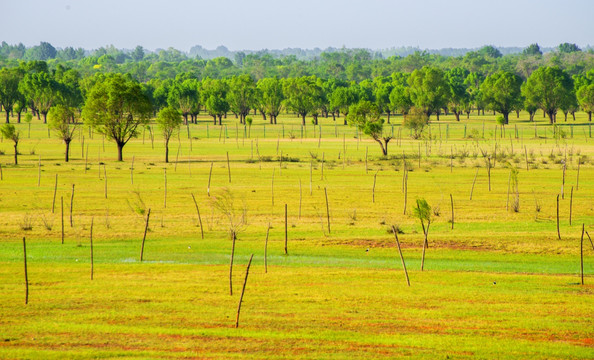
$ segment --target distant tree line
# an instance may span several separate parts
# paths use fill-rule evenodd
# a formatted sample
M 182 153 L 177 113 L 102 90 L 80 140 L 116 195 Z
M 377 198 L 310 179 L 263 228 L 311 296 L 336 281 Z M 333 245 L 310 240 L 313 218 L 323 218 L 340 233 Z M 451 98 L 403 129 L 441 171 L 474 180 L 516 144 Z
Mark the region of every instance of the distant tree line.
M 350 118 L 351 123 L 376 134 L 385 114 L 389 123 L 393 114 L 423 113 L 426 118 L 452 113 L 457 119 L 472 112 L 494 111 L 500 113 L 507 124 L 510 113 L 526 110 L 532 121 L 538 108 L 554 123 L 560 110 L 566 119 L 580 109 L 588 113 L 590 122 L 594 103 L 594 54 L 581 51 L 575 46 L 561 44 L 558 52 L 542 55 L 537 44 L 529 45 L 521 55 L 502 55 L 495 47 L 488 46 L 460 57 L 445 57 L 418 52 L 403 58 L 376 59 L 367 51 L 355 50 L 327 53 L 312 61 L 298 61 L 294 57 L 274 58 L 270 56 L 248 55 L 235 62 L 223 57 L 207 61 L 191 59 L 173 49 L 148 56 L 141 47 L 125 54 L 115 49 L 104 49 L 105 54 L 79 57 L 82 51 L 73 49 L 56 50 L 47 43 L 25 50 L 25 55 L 32 56 L 29 51 L 52 60 L 12 60 L 5 57 L 8 45 L 4 43 L 0 52 L 0 103 L 9 123 L 11 114 L 20 122 L 22 113 L 27 110 L 45 122 L 52 107 L 59 105 L 71 110 L 66 112 L 74 123 L 80 114 L 89 124 L 101 129 L 117 142 L 120 151 L 141 124 L 133 122 L 122 125 L 131 118 L 145 120 L 167 107 L 179 112 L 185 124 L 197 122 L 197 115 L 205 111 L 217 125 L 229 114 L 234 114 L 242 125 L 249 114 L 258 112 L 264 120 L 276 125 L 278 115 L 284 111 L 297 114 L 305 126 L 307 117 L 316 125 L 320 117 L 342 118 L 345 126 Z M 129 101 L 125 108 L 112 107 L 110 96 Z M 106 126 L 109 117 L 119 118 L 117 126 Z M 361 119 L 373 119 L 374 132 Z M 64 61 L 64 52 L 74 57 Z M 358 111 L 357 116 L 348 116 L 353 109 Z M 117 90 L 114 96 L 107 84 Z M 115 134 L 123 128 L 124 134 Z

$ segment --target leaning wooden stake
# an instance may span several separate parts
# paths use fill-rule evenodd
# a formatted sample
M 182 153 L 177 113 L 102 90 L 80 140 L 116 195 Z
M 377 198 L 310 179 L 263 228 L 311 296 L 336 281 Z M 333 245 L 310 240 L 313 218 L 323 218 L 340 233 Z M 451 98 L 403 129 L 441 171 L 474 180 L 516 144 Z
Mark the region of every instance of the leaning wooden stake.
M 587 231 L 585 232 L 591 244 L 593 251 L 594 249 L 594 243 L 591 238 L 588 232 Z
M 526 146 L 524 146 L 525 152 L 525 158 L 526 166 L 526 170 L 529 171 L 529 165 L 528 161 L 527 150 Z
M 209 174 L 209 178 L 207 188 L 207 193 L 210 198 L 210 188 L 212 173 L 213 166 L 213 162 L 211 162 L 210 170 Z
M 236 235 L 234 231 L 232 231 L 232 248 L 230 260 L 229 279 L 229 288 L 231 297 L 233 294 L 232 279 L 232 275 L 234 256 L 236 237 Z
M 267 249 L 269 236 L 270 224 L 269 222 L 268 225 L 266 235 L 265 244 L 264 255 L 265 273 L 267 273 Z
M 328 201 L 328 199 L 327 190 L 328 189 L 324 188 L 325 192 L 325 196 L 327 212 L 327 221 L 328 231 L 329 235 L 331 233 L 330 224 L 329 204 Z
M 23 237 L 23 241 L 24 259 L 24 265 L 25 285 L 25 304 L 28 304 L 29 290 L 28 277 L 27 264 L 26 245 L 26 241 L 25 237 Z
M 72 188 L 71 198 L 70 205 L 70 226 L 73 227 L 73 206 L 74 190 L 75 186 L 73 183 Z
M 151 210 L 149 207 L 147 214 L 144 233 L 141 247 L 140 260 L 142 263 L 143 259 L 144 247 L 146 236 L 148 229 L 150 216 Z
M 288 255 L 287 244 L 288 246 L 288 233 L 287 208 L 287 204 L 285 204 L 285 236 L 284 251 L 285 255 Z
M 1 163 L 0 166 L 0 181 L 3 180 L 3 173 Z
M 454 227 L 454 206 L 452 194 L 450 194 L 451 206 L 451 214 L 452 212 L 451 221 L 451 228 L 453 231 Z
M 235 328 L 239 328 L 239 321 L 240 313 L 243 297 L 244 295 L 247 282 L 248 279 L 249 271 L 253 257 L 253 254 L 251 254 L 250 259 L 247 266 L 246 273 L 239 302 L 238 306 L 236 319 Z
M 566 168 L 566 164 L 565 162 L 563 168 L 562 181 L 561 194 L 561 198 L 564 199 L 564 190 L 565 180 Z
M 204 235 L 202 223 L 199 208 L 195 199 L 195 196 L 192 194 L 191 194 L 195 205 L 199 221 L 200 231 L 201 229 L 201 238 L 204 239 Z
M 230 184 L 231 182 L 231 174 L 230 165 L 229 154 L 227 151 L 227 157 L 228 173 L 228 178 Z
M 473 192 L 473 191 L 475 184 L 478 174 L 479 169 L 477 168 L 474 179 L 472 185 L 470 195 L 470 200 L 472 200 Z
M 399 253 L 403 268 L 408 286 L 410 286 L 409 276 L 408 275 L 407 270 L 403 256 L 401 249 L 401 248 L 397 234 L 397 229 L 392 224 L 392 230 L 394 234 L 395 238 L 395 239 Z
M 93 280 L 94 270 L 94 266 L 93 247 L 93 223 L 94 219 L 92 218 L 91 222 L 90 233 L 90 254 L 91 268 L 90 279 Z
M 61 243 L 64 244 L 64 205 L 63 196 L 61 196 Z
M 55 209 L 55 204 L 57 189 L 58 178 L 58 174 L 56 174 L 55 177 L 55 182 L 54 191 L 52 207 L 52 213 L 54 213 Z
M 558 237 L 559 240 L 561 240 L 559 225 L 559 195 L 558 193 L 556 200 L 557 207 L 556 208 L 557 210 L 556 215 L 557 213 L 556 221 Z

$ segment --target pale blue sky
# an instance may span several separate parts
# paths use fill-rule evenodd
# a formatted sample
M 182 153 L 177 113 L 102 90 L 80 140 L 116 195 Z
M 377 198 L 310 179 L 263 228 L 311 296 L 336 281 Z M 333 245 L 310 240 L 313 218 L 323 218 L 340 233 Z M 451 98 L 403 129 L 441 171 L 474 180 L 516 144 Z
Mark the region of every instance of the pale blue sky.
M 192 1 L 170 0 L 165 1 L 143 0 L 1 0 L 3 17 L 0 23 L 0 40 L 13 44 L 21 42 L 30 47 L 44 40 L 58 47 L 72 46 L 92 49 L 111 44 L 119 48 L 130 48 L 141 45 L 150 50 L 171 47 L 185 51 L 195 44 L 211 49 L 223 44 L 232 50 L 249 49 L 281 49 L 289 47 L 313 48 L 340 47 L 361 47 L 375 49 L 406 46 L 417 46 L 423 49 L 477 47 L 487 44 L 498 46 L 526 46 L 535 42 L 544 47 L 552 47 L 564 42 L 576 43 L 580 46 L 594 45 L 594 0 L 487 0 L 423 0 L 411 1 L 365 0 L 256 0 L 242 1 L 232 0 Z

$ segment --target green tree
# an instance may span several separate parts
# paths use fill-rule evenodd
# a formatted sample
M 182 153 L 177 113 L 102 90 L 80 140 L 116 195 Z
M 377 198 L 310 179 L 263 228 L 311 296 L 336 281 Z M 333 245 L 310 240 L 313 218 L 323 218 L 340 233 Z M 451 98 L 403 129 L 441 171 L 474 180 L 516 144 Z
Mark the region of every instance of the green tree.
M 169 161 L 169 149 L 168 147 L 170 139 L 173 134 L 178 131 L 182 123 L 181 113 L 172 107 L 166 107 L 160 110 L 156 120 L 157 124 L 162 131 L 165 143 L 166 152 L 165 153 L 165 162 L 168 163 Z
M 542 55 L 542 51 L 540 49 L 539 45 L 536 43 L 529 45 L 528 47 L 523 50 L 522 54 L 525 55 L 534 56 L 538 56 Z
M 109 74 L 104 81 L 96 83 L 90 90 L 83 111 L 83 117 L 86 123 L 116 142 L 118 153 L 118 161 L 123 161 L 123 148 L 130 139 L 138 135 L 138 127 L 147 124 L 152 111 L 152 105 L 139 84 L 130 78 L 119 74 Z
M 432 218 L 431 213 L 431 207 L 425 199 L 416 199 L 416 206 L 413 210 L 413 215 L 421 221 L 422 228 L 424 235 L 423 249 L 422 254 L 421 269 L 422 271 L 424 266 L 425 252 L 428 245 L 428 237 L 429 229 L 431 222 Z
M 237 76 L 233 76 L 229 81 L 229 90 L 227 93 L 227 100 L 230 106 L 230 110 L 239 116 L 240 124 L 245 124 L 245 118 L 249 113 L 249 111 L 256 105 L 256 84 L 250 75 L 246 74 Z
M 575 96 L 573 93 L 573 82 L 570 76 L 564 71 L 557 67 L 541 67 L 532 73 L 523 87 L 523 94 L 530 103 L 535 104 L 545 112 L 548 116 L 551 124 L 555 122 L 558 109 L 562 107 Z
M 575 44 L 571 43 L 563 43 L 558 46 L 558 51 L 561 53 L 567 53 L 578 52 L 582 50 Z
M 285 104 L 287 108 L 297 113 L 302 119 L 302 124 L 304 127 L 306 123 L 305 120 L 306 116 L 312 112 L 316 106 L 314 97 L 315 95 L 315 83 L 313 79 L 309 77 L 301 77 L 299 78 L 288 78 L 283 81 L 283 92 L 285 96 Z
M 521 93 L 522 79 L 513 73 L 501 70 L 487 77 L 481 86 L 481 91 L 483 98 L 483 100 L 488 108 L 501 114 L 505 120 L 505 124 L 509 124 L 509 113 L 521 106 L 523 101 Z
M 590 84 L 588 85 L 584 85 L 579 88 L 577 92 L 577 97 L 580 105 L 583 110 L 588 113 L 588 119 L 591 123 L 592 119 L 592 113 L 594 110 L 594 84 Z
M 14 105 L 18 102 L 19 98 L 22 97 L 21 93 L 19 91 L 19 83 L 21 79 L 20 72 L 16 69 L 10 69 L 4 68 L 0 70 L 0 104 L 4 109 L 6 113 L 6 123 L 9 123 L 9 117 Z
M 228 85 L 225 80 L 211 79 L 205 79 L 202 83 L 202 93 L 201 91 L 202 100 L 210 116 L 212 116 L 216 125 L 218 118 L 218 124 L 222 126 L 222 117 L 229 111 L 230 107 L 227 99 Z
M 257 88 L 259 91 L 259 100 L 261 107 L 268 116 L 271 124 L 277 124 L 277 117 L 281 110 L 284 99 L 284 96 L 282 84 L 280 80 L 276 78 L 263 78 L 257 82 Z
M 449 88 L 448 105 L 448 109 L 454 113 L 457 121 L 460 121 L 460 114 L 466 109 L 466 105 L 469 101 L 469 96 L 466 87 L 465 80 L 469 73 L 467 70 L 460 67 L 457 67 L 450 70 L 445 73 L 445 78 Z
M 49 73 L 45 72 L 26 73 L 19 85 L 19 90 L 32 105 L 34 107 L 38 114 L 42 114 L 44 123 L 47 123 L 47 114 L 52 106 L 56 101 L 58 97 L 58 86 L 56 82 Z
M 403 122 L 404 127 L 413 130 L 413 139 L 419 139 L 422 135 L 425 128 L 428 124 L 429 119 L 425 112 L 421 109 L 417 108 L 411 108 L 410 115 L 404 117 Z
M 184 123 L 186 126 L 188 123 L 188 115 L 191 115 L 194 109 L 200 105 L 199 99 L 198 82 L 194 79 L 189 79 L 183 80 L 177 78 L 169 89 L 167 100 L 169 106 L 177 108 L 183 117 Z
M 18 130 L 16 130 L 15 126 L 11 124 L 5 124 L 1 127 L 0 128 L 0 132 L 5 139 L 12 140 L 14 143 L 14 164 L 18 166 L 18 149 L 17 149 L 19 141 L 20 133 Z
M 57 133 L 57 137 L 64 141 L 65 145 L 65 162 L 69 162 L 69 150 L 70 144 L 73 138 L 76 127 L 75 123 L 70 121 L 74 118 L 74 113 L 71 108 L 61 105 L 56 105 L 50 109 L 48 115 L 49 121 L 48 123 L 49 127 Z
M 393 88 L 390 94 L 390 106 L 392 110 L 396 113 L 400 113 L 404 115 L 404 118 L 408 114 L 413 105 L 409 95 L 407 87 L 403 85 L 397 84 Z
M 383 131 L 384 119 L 380 118 L 381 114 L 376 104 L 365 100 L 351 106 L 347 116 L 348 123 L 352 126 L 356 126 L 363 133 L 373 138 L 380 146 L 384 156 L 388 156 L 388 144 L 392 137 L 385 135 Z
M 355 86 L 351 86 L 347 87 L 339 86 L 330 94 L 329 99 L 330 108 L 335 109 L 340 113 L 341 111 L 344 116 L 344 124 L 347 125 L 347 117 L 350 111 L 350 107 L 358 102 L 358 94 Z
M 429 116 L 436 112 L 439 121 L 439 111 L 447 105 L 449 93 L 449 88 L 447 82 L 445 81 L 443 72 L 439 68 L 423 67 L 422 69 L 413 71 L 408 79 L 410 99 L 416 107 L 421 108 Z

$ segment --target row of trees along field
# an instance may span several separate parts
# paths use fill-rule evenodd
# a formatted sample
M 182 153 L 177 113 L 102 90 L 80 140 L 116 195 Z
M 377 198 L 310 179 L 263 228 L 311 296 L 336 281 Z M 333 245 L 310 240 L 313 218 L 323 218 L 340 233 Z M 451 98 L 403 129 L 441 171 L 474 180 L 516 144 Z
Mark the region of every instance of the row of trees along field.
M 428 121 L 432 114 L 453 113 L 459 122 L 461 115 L 488 110 L 501 113 L 501 123 L 508 123 L 510 113 L 526 110 L 532 121 L 537 110 L 541 109 L 552 123 L 556 122 L 558 111 L 562 111 L 566 122 L 568 114 L 574 115 L 580 108 L 590 116 L 594 106 L 594 53 L 580 51 L 576 46 L 562 45 L 557 52 L 543 55 L 535 43 L 524 50 L 523 54 L 502 56 L 495 48 L 488 46 L 460 57 L 446 57 L 417 52 L 404 58 L 376 59 L 363 49 L 326 53 L 311 61 L 298 61 L 293 58 L 274 58 L 264 55 L 247 55 L 235 64 L 226 58 L 216 58 L 208 61 L 190 60 L 183 56 L 162 61 L 145 55 L 142 48 L 138 48 L 123 60 L 107 66 L 99 60 L 112 55 L 91 56 L 67 60 L 61 59 L 45 45 L 44 50 L 52 60 L 15 61 L 3 57 L 0 73 L 0 102 L 9 123 L 11 113 L 20 123 L 22 112 L 31 113 L 46 122 L 51 108 L 60 105 L 57 118 L 67 122 L 76 122 L 77 115 L 117 143 L 120 161 L 123 146 L 137 134 L 137 129 L 162 109 L 169 108 L 179 112 L 186 123 L 197 123 L 197 115 L 204 111 L 219 125 L 228 113 L 233 113 L 242 125 L 251 120 L 247 114 L 259 112 L 264 120 L 276 125 L 278 115 L 283 111 L 297 113 L 305 127 L 307 116 L 316 125 L 319 117 L 343 118 L 345 126 L 349 121 L 381 144 L 382 138 L 386 146 L 390 138 L 382 137 L 383 114 L 389 123 L 391 114 L 423 114 L 422 121 Z M 303 73 L 269 77 L 264 76 L 296 63 Z M 156 75 L 147 79 L 149 67 L 166 65 L 172 70 L 169 76 Z M 255 75 L 253 63 L 257 59 L 266 59 L 273 63 L 262 67 L 263 73 Z M 140 76 L 131 67 L 140 67 L 151 63 Z M 386 74 L 379 70 L 381 64 L 397 70 Z M 359 68 L 364 76 L 352 76 L 352 66 Z M 216 76 L 210 77 L 212 67 L 217 69 Z M 7 47 L 4 42 L 0 54 L 4 54 Z M 60 123 L 52 126 L 60 132 Z

